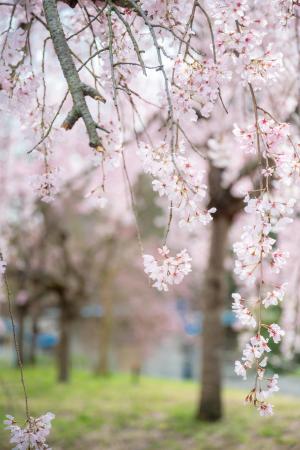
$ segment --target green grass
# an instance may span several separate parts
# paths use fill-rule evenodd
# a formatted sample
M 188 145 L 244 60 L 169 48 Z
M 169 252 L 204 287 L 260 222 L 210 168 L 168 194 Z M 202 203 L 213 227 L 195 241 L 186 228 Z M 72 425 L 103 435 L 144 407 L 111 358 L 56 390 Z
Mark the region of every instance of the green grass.
M 59 385 L 55 383 L 55 374 L 53 369 L 44 366 L 36 369 L 25 369 L 32 416 L 51 411 L 56 414 L 50 441 L 54 450 L 211 450 L 215 449 L 242 450 L 275 450 L 279 449 L 300 450 L 300 411 L 298 398 L 273 397 L 277 414 L 271 418 L 260 418 L 254 409 L 243 405 L 244 392 L 232 390 L 225 391 L 225 417 L 222 422 L 213 424 L 197 423 L 193 418 L 197 394 L 196 383 L 142 378 L 139 384 L 133 385 L 129 377 L 125 375 L 116 375 L 103 379 L 82 371 L 74 372 L 70 385 Z M 18 380 L 18 372 L 12 369 L 0 368 L 0 414 L 2 418 L 7 412 L 23 420 L 23 406 L 21 390 Z M 8 444 L 8 434 L 0 427 L 0 450 L 7 450 L 11 448 Z

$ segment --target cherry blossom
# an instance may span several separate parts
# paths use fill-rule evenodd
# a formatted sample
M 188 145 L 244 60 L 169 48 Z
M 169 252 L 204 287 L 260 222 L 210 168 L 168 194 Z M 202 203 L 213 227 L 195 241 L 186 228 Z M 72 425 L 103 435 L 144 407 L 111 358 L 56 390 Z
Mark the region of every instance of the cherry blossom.
M 246 83 L 251 83 L 257 87 L 261 87 L 263 85 L 267 83 L 269 84 L 278 80 L 280 72 L 283 70 L 282 61 L 282 54 L 273 55 L 271 49 L 270 45 L 265 52 L 261 55 L 256 52 L 246 54 L 242 59 L 243 61 L 243 67 L 241 67 L 241 79 Z
M 43 201 L 47 203 L 54 201 L 56 195 L 59 191 L 59 177 L 57 171 L 51 171 L 39 176 L 32 176 L 32 184 L 33 188 L 38 194 Z
M 222 66 L 211 59 L 204 59 L 196 62 L 192 60 L 188 62 L 182 57 L 178 57 L 174 65 L 174 75 L 173 98 L 175 109 L 175 113 L 178 118 L 183 116 L 192 121 L 196 121 L 197 117 L 193 105 L 196 103 L 199 108 L 201 113 L 204 117 L 208 117 L 212 112 L 215 102 L 217 101 L 220 87 L 224 82 L 230 80 L 231 76 L 230 72 L 225 70 Z
M 270 403 L 261 402 L 258 407 L 257 409 L 258 409 L 260 416 L 272 416 L 273 414 L 273 405 L 269 404 Z
M 287 283 L 284 283 L 279 287 L 275 289 L 272 291 L 267 292 L 266 297 L 262 300 L 262 304 L 267 308 L 270 306 L 274 306 L 278 305 L 279 302 L 282 302 L 285 294 L 286 286 L 287 288 Z
M 271 338 L 273 339 L 274 343 L 278 343 L 281 341 L 281 337 L 284 336 L 285 332 L 280 327 L 280 326 L 275 323 L 274 323 L 269 326 L 268 327 L 268 331 Z
M 208 210 L 203 208 L 203 201 L 206 196 L 207 188 L 203 181 L 204 175 L 203 171 L 197 170 L 197 165 L 190 159 L 184 156 L 184 148 L 181 149 L 178 155 L 170 155 L 167 143 L 163 143 L 158 147 L 154 149 L 142 142 L 139 147 L 138 154 L 142 161 L 145 172 L 151 174 L 154 178 L 152 183 L 154 191 L 158 192 L 159 196 L 166 196 L 172 204 L 172 208 L 179 216 L 179 226 L 194 230 L 197 224 L 207 225 L 212 219 L 212 214 L 217 211 L 215 207 Z
M 277 392 L 279 390 L 278 383 L 278 374 L 274 374 L 271 378 L 268 379 L 268 383 L 267 386 L 268 390 L 270 393 Z
M 30 417 L 27 421 L 25 427 L 22 428 L 18 425 L 13 416 L 8 415 L 4 422 L 6 430 L 10 431 L 11 435 L 10 443 L 15 444 L 14 450 L 28 450 L 29 448 L 35 450 L 42 450 L 46 449 L 51 450 L 47 444 L 46 439 L 51 429 L 51 421 L 54 419 L 55 415 L 49 412 L 37 418 Z
M 247 378 L 247 374 L 245 366 L 239 361 L 235 361 L 235 373 L 239 376 L 243 377 L 244 380 L 248 379 Z
M 245 306 L 244 301 L 240 295 L 241 294 L 235 293 L 232 296 L 234 300 L 232 307 L 233 310 L 237 317 L 241 322 L 244 325 L 249 326 L 255 328 L 257 324 L 256 320 L 248 308 Z
M 173 257 L 169 256 L 170 250 L 165 246 L 158 250 L 162 261 L 158 261 L 151 255 L 143 255 L 144 259 L 144 267 L 145 273 L 147 273 L 152 281 L 154 281 L 153 286 L 157 288 L 160 291 L 168 291 L 170 285 L 179 284 L 187 274 L 191 272 L 191 258 L 185 249 Z
M 276 250 L 276 251 L 272 253 L 272 267 L 275 273 L 279 273 L 280 271 L 286 263 L 289 256 L 289 252 L 285 252 L 280 250 Z
M 244 355 L 247 359 L 252 353 L 255 358 L 255 359 L 259 359 L 263 354 L 265 352 L 270 352 L 271 350 L 269 346 L 268 345 L 268 339 L 265 339 L 262 335 L 258 334 L 257 334 L 250 339 L 250 345 L 251 349 L 249 354 L 249 349 L 243 352 Z M 251 360 L 251 355 L 250 358 Z

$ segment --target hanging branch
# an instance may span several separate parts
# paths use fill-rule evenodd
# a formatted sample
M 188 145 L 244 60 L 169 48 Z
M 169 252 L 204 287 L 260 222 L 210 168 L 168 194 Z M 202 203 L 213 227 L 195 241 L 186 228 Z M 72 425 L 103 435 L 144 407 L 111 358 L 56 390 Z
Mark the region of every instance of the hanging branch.
M 134 35 L 131 30 L 130 26 L 127 21 L 123 18 L 122 14 L 119 12 L 118 8 L 113 7 L 113 2 L 109 0 L 109 3 L 112 9 L 116 14 L 125 27 L 133 45 L 133 46 L 141 67 L 145 76 L 147 76 L 145 64 L 142 57 L 141 56 L 142 51 L 141 51 Z
M 13 315 L 11 294 L 6 274 L 4 274 L 4 284 L 7 296 L 8 308 L 11 324 L 13 336 L 13 341 L 16 353 L 18 366 L 19 367 L 21 384 L 22 386 L 25 404 L 25 411 L 27 420 L 30 421 L 30 417 L 28 397 L 25 381 L 24 375 L 23 364 L 21 357 L 19 344 L 17 338 L 16 326 Z M 3 258 L 0 252 L 0 261 Z
M 94 88 L 82 83 L 72 57 L 71 51 L 67 43 L 66 39 L 57 9 L 56 0 L 43 0 L 43 4 L 47 26 L 49 30 L 54 47 L 57 56 L 73 100 L 73 107 L 61 126 L 67 130 L 72 128 L 79 118 L 83 119 L 89 139 L 89 145 L 102 153 L 104 150 L 102 143 L 97 131 L 98 125 L 94 120 L 87 105 L 85 97 L 90 96 L 96 100 L 105 101 L 99 92 Z

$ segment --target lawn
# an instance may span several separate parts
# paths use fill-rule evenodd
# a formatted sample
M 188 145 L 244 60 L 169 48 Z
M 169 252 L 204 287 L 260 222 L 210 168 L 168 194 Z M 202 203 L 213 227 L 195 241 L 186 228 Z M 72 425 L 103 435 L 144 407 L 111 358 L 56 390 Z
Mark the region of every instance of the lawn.
M 56 414 L 53 431 L 49 441 L 55 450 L 203 450 L 222 449 L 255 450 L 300 449 L 300 399 L 277 396 L 273 403 L 276 407 L 276 415 L 271 418 L 260 418 L 254 409 L 243 405 L 243 392 L 234 390 L 226 390 L 225 395 L 226 418 L 219 424 L 198 423 L 192 419 L 197 395 L 196 383 L 143 378 L 135 386 L 127 375 L 116 375 L 103 379 L 82 371 L 76 371 L 69 385 L 56 385 L 54 371 L 46 367 L 35 369 L 27 369 L 25 373 L 27 381 L 32 415 L 38 415 L 49 410 Z M 8 413 L 21 417 L 23 405 L 17 371 L 3 367 L 0 371 L 0 413 L 1 417 Z M 7 450 L 11 448 L 8 444 L 8 434 L 0 428 L 0 450 Z

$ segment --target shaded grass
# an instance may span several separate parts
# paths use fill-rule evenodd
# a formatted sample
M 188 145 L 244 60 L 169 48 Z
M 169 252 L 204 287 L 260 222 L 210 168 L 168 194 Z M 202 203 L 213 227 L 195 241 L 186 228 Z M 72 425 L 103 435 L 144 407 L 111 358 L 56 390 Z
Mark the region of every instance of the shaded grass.
M 133 385 L 128 375 L 114 375 L 107 378 L 100 378 L 83 371 L 74 372 L 71 383 L 67 385 L 56 385 L 54 369 L 44 366 L 35 369 L 30 368 L 25 371 L 32 415 L 39 415 L 48 411 L 54 412 L 56 416 L 50 442 L 54 450 L 175 450 L 206 450 L 221 449 L 256 450 L 283 449 L 300 450 L 300 403 L 298 399 L 278 396 L 273 398 L 277 414 L 271 418 L 260 418 L 254 409 L 243 405 L 244 392 L 236 390 L 225 390 L 225 418 L 221 423 L 207 424 L 196 422 L 193 417 L 198 391 L 196 383 L 146 378 L 142 377 L 139 384 Z M 18 373 L 15 369 L 0 368 L 0 414 L 2 418 L 8 412 L 24 421 L 22 394 L 18 379 Z M 0 450 L 9 450 L 7 432 L 0 428 Z

